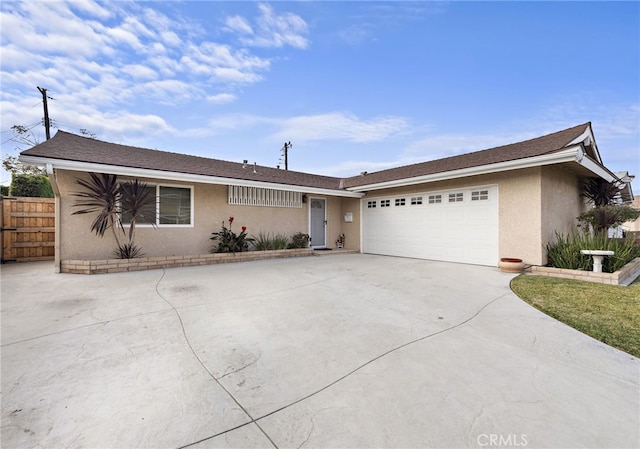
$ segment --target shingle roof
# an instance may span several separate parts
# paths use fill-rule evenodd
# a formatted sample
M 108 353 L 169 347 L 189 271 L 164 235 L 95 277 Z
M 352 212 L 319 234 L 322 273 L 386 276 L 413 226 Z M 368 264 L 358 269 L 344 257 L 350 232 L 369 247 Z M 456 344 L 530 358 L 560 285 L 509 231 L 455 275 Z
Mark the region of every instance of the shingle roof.
M 404 179 L 491 164 L 533 157 L 560 151 L 572 141 L 581 135 L 592 124 L 588 122 L 568 129 L 525 141 L 460 155 L 385 170 L 366 174 L 345 179 L 344 188 L 354 187 Z
M 244 168 L 242 162 L 232 162 L 189 155 L 115 144 L 81 136 L 59 130 L 54 137 L 21 153 L 21 155 L 117 166 L 228 178 L 232 179 L 257 181 L 336 190 L 340 188 L 340 178 L 305 173 L 262 166 L 258 166 L 255 174 L 253 164 L 249 164 Z
M 241 162 L 232 162 L 189 155 L 155 150 L 110 143 L 77 135 L 59 130 L 53 138 L 21 153 L 20 155 L 116 166 L 210 176 L 232 179 L 256 181 L 337 190 L 440 173 L 467 168 L 534 157 L 559 151 L 582 134 L 592 124 L 586 123 L 568 129 L 525 141 L 461 155 L 404 166 L 344 179 L 339 178 L 285 170 L 262 166 L 258 166 L 255 174 L 251 164 L 244 168 Z

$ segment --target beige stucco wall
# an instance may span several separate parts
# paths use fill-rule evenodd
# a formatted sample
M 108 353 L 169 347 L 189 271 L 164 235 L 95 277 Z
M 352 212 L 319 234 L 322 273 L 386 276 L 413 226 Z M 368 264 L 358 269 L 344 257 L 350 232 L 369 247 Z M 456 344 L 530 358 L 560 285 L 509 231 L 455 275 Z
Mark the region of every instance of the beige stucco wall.
M 503 173 L 498 181 L 499 189 L 499 257 L 521 258 L 525 263 L 538 265 L 543 263 L 544 258 L 541 247 L 541 228 L 542 212 L 540 207 L 541 201 L 541 171 L 539 167 Z
M 580 177 L 562 166 L 546 166 L 542 168 L 541 187 L 541 210 L 544 211 L 541 224 L 542 263 L 546 265 L 546 244 L 555 241 L 555 233 L 566 234 L 576 229 L 577 217 L 586 210 L 586 204 L 580 193 Z
M 260 231 L 267 233 L 281 233 L 289 236 L 298 232 L 309 233 L 309 203 L 303 203 L 302 208 L 280 208 L 228 205 L 227 185 L 193 184 L 163 181 L 152 179 L 140 179 L 145 182 L 194 187 L 194 222 L 192 227 L 163 227 L 137 226 L 135 243 L 142 247 L 147 257 L 177 255 L 206 254 L 213 243 L 210 239 L 211 233 L 219 230 L 222 222 L 227 220 L 230 215 L 234 217 L 233 230 L 238 233 L 242 226 L 246 226 L 248 234 L 258 235 Z M 59 210 L 60 216 L 59 260 L 78 259 L 96 260 L 110 258 L 115 247 L 113 235 L 109 232 L 101 239 L 89 231 L 93 215 L 71 215 L 77 208 L 72 206 L 76 200 L 71 193 L 82 189 L 74 182 L 78 178 L 88 179 L 88 174 L 79 172 L 57 171 L 56 178 L 61 193 Z M 335 240 L 343 229 L 342 208 L 342 199 L 337 197 L 325 197 L 327 201 L 327 246 L 335 248 Z
M 342 208 L 341 209 L 341 229 L 340 233 L 345 233 L 345 248 L 352 250 L 360 250 L 361 222 L 360 217 L 361 205 L 359 199 L 351 198 L 342 198 L 341 201 Z M 347 213 L 352 213 L 353 222 L 345 222 L 344 217 Z

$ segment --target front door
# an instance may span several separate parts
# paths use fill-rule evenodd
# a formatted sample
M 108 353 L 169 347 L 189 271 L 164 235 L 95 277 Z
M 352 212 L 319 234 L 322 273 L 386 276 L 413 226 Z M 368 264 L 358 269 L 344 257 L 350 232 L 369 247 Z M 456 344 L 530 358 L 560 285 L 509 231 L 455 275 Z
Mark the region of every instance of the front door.
M 326 226 L 327 222 L 326 217 L 326 200 L 322 198 L 310 198 L 310 228 L 311 246 L 315 248 L 322 248 L 326 247 Z

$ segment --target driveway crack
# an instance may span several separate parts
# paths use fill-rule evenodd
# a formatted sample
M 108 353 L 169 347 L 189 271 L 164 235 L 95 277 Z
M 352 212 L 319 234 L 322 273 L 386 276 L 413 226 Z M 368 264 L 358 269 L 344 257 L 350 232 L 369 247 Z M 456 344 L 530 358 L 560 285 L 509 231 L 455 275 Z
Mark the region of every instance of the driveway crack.
M 261 354 L 259 354 L 257 358 L 256 358 L 252 361 L 237 369 L 231 371 L 224 374 L 218 378 L 219 380 L 232 374 L 238 373 L 239 372 L 253 365 L 258 362 L 261 358 Z
M 229 429 L 196 442 L 188 444 L 178 449 L 180 449 L 188 447 L 203 441 L 205 441 L 249 424 L 254 423 L 271 443 L 273 447 L 277 449 L 277 446 L 269 436 L 256 421 L 249 412 L 220 381 L 209 369 L 194 349 L 189 339 L 180 313 L 176 307 L 166 298 L 160 293 L 159 288 L 160 284 L 166 275 L 166 270 L 162 268 L 162 275 L 156 284 L 155 289 L 156 293 L 174 312 L 178 319 L 185 342 L 196 359 L 201 366 L 208 374 L 219 386 L 236 404 L 246 415 L 251 420 L 246 423 L 231 429 Z
M 183 446 L 177 449 L 183 449 L 227 433 L 250 424 L 254 423 L 276 449 L 279 448 L 268 434 L 263 430 L 258 421 L 291 407 L 323 392 L 351 376 L 357 372 L 379 360 L 393 353 L 412 345 L 428 339 L 448 332 L 456 329 L 468 323 L 474 319 L 487 308 L 500 299 L 511 295 L 510 291 L 493 299 L 482 306 L 472 315 L 466 319 L 456 324 L 444 329 L 420 337 L 407 342 L 389 350 L 371 359 L 355 368 L 321 388 L 277 409 L 256 418 L 253 417 L 211 372 L 200 358 L 192 346 L 187 336 L 182 319 L 178 310 L 159 292 L 159 286 L 166 273 L 163 268 L 163 274 L 156 286 L 156 292 L 175 312 L 179 320 L 185 340 L 187 344 L 198 361 L 211 377 L 233 400 L 245 413 L 251 420 L 246 423 L 192 443 Z M 310 433 L 302 444 L 306 443 L 311 434 Z M 247 368 L 251 363 L 246 366 L 239 369 Z
M 495 298 L 487 303 L 478 310 L 470 317 L 454 325 L 447 328 L 418 338 L 405 343 L 389 350 L 373 358 L 353 369 L 337 379 L 321 388 L 305 396 L 279 408 L 255 419 L 257 421 L 277 413 L 290 407 L 306 400 L 330 388 L 364 368 L 383 358 L 391 354 L 409 346 L 444 333 L 454 330 L 466 324 L 475 318 L 488 307 L 500 299 L 510 295 L 510 292 Z

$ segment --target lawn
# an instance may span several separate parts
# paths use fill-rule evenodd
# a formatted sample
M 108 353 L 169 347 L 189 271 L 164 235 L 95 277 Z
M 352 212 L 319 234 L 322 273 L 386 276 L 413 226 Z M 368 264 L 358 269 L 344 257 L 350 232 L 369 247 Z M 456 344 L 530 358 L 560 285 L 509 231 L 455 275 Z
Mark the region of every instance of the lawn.
M 640 278 L 628 287 L 608 285 L 541 276 L 521 275 L 512 280 L 511 288 L 523 300 L 550 316 L 592 337 L 635 356 L 640 358 Z

